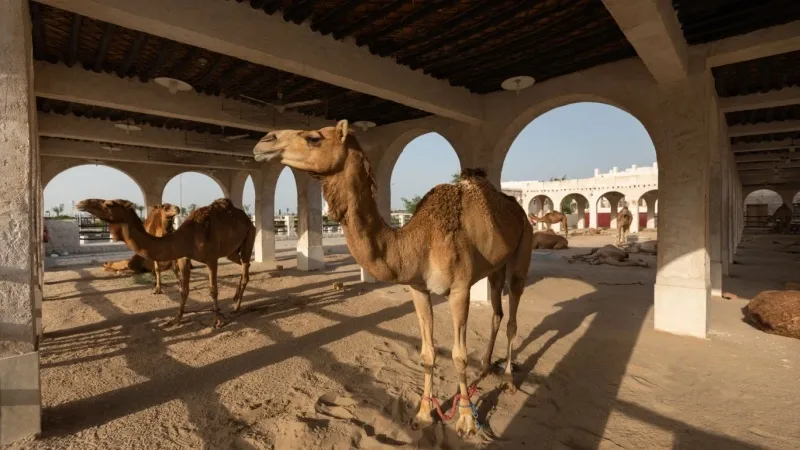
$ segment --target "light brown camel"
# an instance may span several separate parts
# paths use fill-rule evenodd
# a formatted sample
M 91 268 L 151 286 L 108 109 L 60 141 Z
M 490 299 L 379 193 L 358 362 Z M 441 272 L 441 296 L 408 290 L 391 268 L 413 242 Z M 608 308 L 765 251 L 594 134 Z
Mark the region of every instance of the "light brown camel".
M 556 250 L 568 248 L 568 241 L 565 237 L 557 235 L 550 230 L 542 232 L 534 232 L 532 248 L 535 249 L 554 249 Z
M 150 260 L 135 254 L 127 261 L 107 262 L 103 264 L 104 270 L 119 271 L 123 268 L 138 273 L 143 273 L 149 271 L 154 275 L 154 287 L 153 294 L 162 294 L 161 275 L 162 270 L 172 270 L 178 280 L 180 280 L 177 261 L 163 261 L 155 264 Z M 145 231 L 154 236 L 160 237 L 174 231 L 174 217 L 180 213 L 180 208 L 168 203 L 151 206 L 144 224 Z M 116 241 L 123 240 L 121 226 L 117 224 L 110 224 L 111 237 Z
M 786 231 L 792 219 L 792 212 L 791 208 L 784 203 L 778 208 L 776 210 L 771 217 L 770 220 L 775 222 L 775 227 L 778 232 L 782 233 Z
M 745 321 L 762 331 L 773 334 L 800 339 L 800 291 L 794 290 L 779 291 L 775 290 L 761 291 L 742 309 Z
M 467 321 L 470 303 L 470 286 L 488 275 L 494 312 L 491 336 L 482 360 L 482 373 L 488 373 L 495 340 L 503 316 L 501 295 L 507 279 L 510 287 L 507 355 L 505 363 L 505 374 L 510 379 L 512 368 L 512 343 L 517 331 L 516 315 L 530 263 L 533 233 L 524 211 L 513 197 L 505 195 L 488 181 L 482 169 L 464 169 L 458 183 L 437 185 L 423 197 L 410 221 L 399 230 L 386 224 L 378 210 L 375 198 L 375 184 L 370 164 L 355 138 L 348 131 L 348 122 L 344 119 L 335 126 L 312 131 L 285 130 L 269 132 L 253 149 L 257 161 L 278 161 L 296 169 L 306 171 L 321 180 L 324 195 L 329 207 L 329 217 L 342 224 L 350 251 L 357 262 L 377 280 L 410 286 L 422 336 L 421 357 L 425 373 L 423 399 L 414 422 L 415 427 L 431 422 L 432 373 L 435 361 L 431 293 L 449 296 L 454 328 L 453 360 L 459 379 L 459 418 L 455 429 L 462 434 L 476 432 L 467 380 Z M 512 393 L 515 385 L 508 383 Z
M 87 199 L 80 202 L 77 206 L 79 210 L 87 212 L 111 224 L 119 224 L 122 238 L 128 247 L 142 257 L 157 261 L 178 260 L 179 269 L 181 274 L 181 301 L 179 311 L 170 324 L 180 324 L 189 290 L 190 268 L 190 259 L 205 263 L 208 269 L 211 296 L 214 303 L 215 328 L 223 326 L 223 318 L 218 305 L 217 270 L 219 258 L 225 257 L 242 266 L 240 282 L 233 300 L 237 302 L 233 312 L 239 311 L 243 294 L 249 279 L 249 269 L 255 237 L 255 228 L 249 217 L 241 209 L 235 208 L 229 199 L 219 199 L 204 207 L 199 208 L 192 212 L 175 232 L 159 237 L 147 233 L 131 202 L 124 200 Z
M 537 222 L 541 222 L 546 224 L 547 228 L 545 229 L 550 230 L 552 224 L 559 223 L 561 224 L 561 227 L 565 234 L 565 237 L 568 237 L 568 220 L 567 215 L 557 211 L 552 211 L 545 214 L 541 217 L 537 217 L 532 213 L 529 214 L 529 220 L 531 224 L 535 226 Z
M 646 261 L 629 259 L 629 253 L 622 249 L 613 245 L 606 245 L 600 248 L 593 248 L 588 254 L 572 256 L 567 262 L 579 261 L 586 262 L 592 265 L 606 264 L 623 267 L 633 266 L 644 267 L 649 267 Z
M 627 206 L 623 206 L 622 210 L 617 214 L 618 244 L 621 244 L 627 241 L 627 237 L 630 229 L 630 227 L 633 222 L 633 217 Z

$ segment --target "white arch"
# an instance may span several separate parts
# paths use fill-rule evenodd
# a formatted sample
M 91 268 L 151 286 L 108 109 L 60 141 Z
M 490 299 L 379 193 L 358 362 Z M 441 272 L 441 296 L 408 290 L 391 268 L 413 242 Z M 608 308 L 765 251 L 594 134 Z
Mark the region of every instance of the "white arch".
M 122 168 L 117 166 L 111 162 L 103 162 L 95 164 L 89 164 L 81 162 L 78 160 L 71 160 L 63 166 L 58 168 L 53 173 L 43 174 L 43 179 L 42 181 L 44 197 L 47 198 L 47 189 L 52 181 L 56 180 L 61 175 L 73 169 L 84 167 L 99 166 L 113 170 L 125 176 L 133 182 L 138 187 L 141 197 L 141 201 L 126 199 L 138 204 L 145 206 L 146 198 L 146 192 L 142 184 L 134 175 Z M 98 187 L 98 192 L 97 197 L 106 197 L 102 192 L 106 190 L 107 186 L 103 185 Z
M 221 196 L 226 198 L 230 198 L 230 193 L 224 183 L 218 178 L 212 174 L 198 171 L 188 170 L 187 171 L 183 171 L 175 175 L 165 184 L 161 194 L 161 201 L 164 202 L 167 190 L 174 181 L 180 179 L 181 175 L 186 174 L 191 174 L 203 176 L 211 180 L 219 188 L 222 195 Z M 171 202 L 177 204 L 184 203 L 184 207 L 187 201 L 179 199 L 179 202 Z M 192 189 L 184 185 L 183 190 Z M 216 197 L 210 200 L 212 201 L 221 197 Z M 199 206 L 206 206 L 204 205 L 196 205 Z

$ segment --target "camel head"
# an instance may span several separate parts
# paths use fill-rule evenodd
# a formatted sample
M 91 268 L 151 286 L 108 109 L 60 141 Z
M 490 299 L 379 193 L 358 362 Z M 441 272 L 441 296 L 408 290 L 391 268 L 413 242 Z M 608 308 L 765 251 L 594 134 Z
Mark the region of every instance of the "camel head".
M 330 175 L 342 171 L 349 152 L 347 142 L 349 135 L 348 120 L 340 120 L 335 127 L 328 127 L 317 130 L 286 130 L 272 131 L 262 138 L 254 148 L 254 156 L 257 161 L 271 161 L 275 160 L 285 165 L 317 175 Z
M 87 212 L 100 219 L 110 224 L 118 224 L 129 223 L 132 221 L 140 221 L 132 202 L 120 199 L 111 200 L 95 199 L 87 199 L 77 203 L 76 208 L 81 211 Z M 111 226 L 112 236 L 118 231 L 118 227 Z
M 165 204 L 155 205 L 151 207 L 149 212 L 148 217 L 155 214 L 161 214 L 165 220 L 169 220 L 180 214 L 181 210 L 179 206 L 167 203 L 163 203 Z
M 528 216 L 530 223 L 534 225 L 538 222 L 538 217 L 533 213 L 529 213 Z

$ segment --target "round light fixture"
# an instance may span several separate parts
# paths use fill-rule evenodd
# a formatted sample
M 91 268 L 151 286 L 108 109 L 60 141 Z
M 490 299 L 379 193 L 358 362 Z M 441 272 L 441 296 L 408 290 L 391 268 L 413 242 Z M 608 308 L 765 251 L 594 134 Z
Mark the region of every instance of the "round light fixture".
M 141 127 L 138 126 L 134 124 L 126 123 L 116 123 L 115 122 L 114 127 L 121 129 L 125 131 L 128 133 L 132 131 L 141 131 Z
M 367 130 L 376 126 L 376 123 L 371 121 L 357 121 L 353 123 L 353 126 L 362 130 L 363 131 L 367 131 Z
M 185 82 L 177 79 L 166 77 L 158 77 L 154 79 L 156 83 L 168 89 L 171 94 L 175 94 L 180 91 L 182 92 L 191 90 L 192 86 Z
M 505 90 L 518 92 L 521 90 L 531 87 L 535 82 L 535 78 L 528 76 L 516 76 L 505 80 L 501 84 L 501 88 Z

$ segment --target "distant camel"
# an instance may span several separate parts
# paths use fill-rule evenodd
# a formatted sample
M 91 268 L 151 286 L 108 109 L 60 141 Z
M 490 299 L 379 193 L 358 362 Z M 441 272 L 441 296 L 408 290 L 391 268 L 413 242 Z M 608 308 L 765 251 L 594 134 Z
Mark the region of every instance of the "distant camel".
M 128 247 L 140 256 L 158 261 L 177 260 L 181 274 L 181 300 L 178 313 L 168 324 L 180 325 L 189 291 L 190 272 L 188 260 L 192 259 L 206 264 L 209 277 L 210 292 L 214 305 L 215 328 L 223 326 L 223 318 L 218 305 L 217 268 L 219 258 L 225 257 L 242 266 L 240 281 L 233 299 L 236 303 L 232 311 L 239 312 L 243 294 L 249 280 L 249 269 L 256 232 L 254 225 L 244 211 L 235 207 L 229 199 L 217 199 L 207 206 L 196 209 L 183 222 L 177 230 L 162 237 L 155 237 L 145 231 L 144 227 L 131 202 L 124 200 L 85 199 L 76 206 L 78 210 L 87 212 L 111 224 L 119 224 L 122 238 Z
M 633 221 L 633 217 L 627 206 L 624 206 L 620 212 L 617 215 L 618 243 L 621 244 L 627 241 L 627 236 L 631 225 Z
M 552 211 L 545 214 L 541 217 L 537 217 L 532 213 L 529 214 L 529 220 L 533 226 L 540 221 L 547 225 L 547 230 L 549 230 L 552 224 L 556 223 L 560 223 L 566 237 L 568 237 L 568 223 L 567 216 L 560 212 L 556 211 Z
M 555 234 L 552 230 L 541 232 L 534 232 L 533 243 L 533 249 L 554 249 L 556 250 L 568 248 L 568 240 L 564 237 Z
M 135 253 L 129 260 L 103 263 L 104 270 L 117 272 L 129 270 L 135 273 L 144 273 L 149 272 L 153 273 L 155 285 L 152 294 L 162 294 L 161 274 L 162 270 L 172 270 L 180 282 L 180 277 L 177 262 L 173 260 L 169 261 L 162 261 L 155 264 L 149 259 L 145 258 Z M 144 224 L 145 231 L 158 238 L 174 231 L 174 217 L 180 213 L 180 207 L 167 203 L 151 206 Z M 123 241 L 121 224 L 109 224 L 111 237 L 116 241 Z
M 775 227 L 778 233 L 782 233 L 786 231 L 792 219 L 792 212 L 791 208 L 784 203 L 773 214 L 770 219 L 775 222 Z

